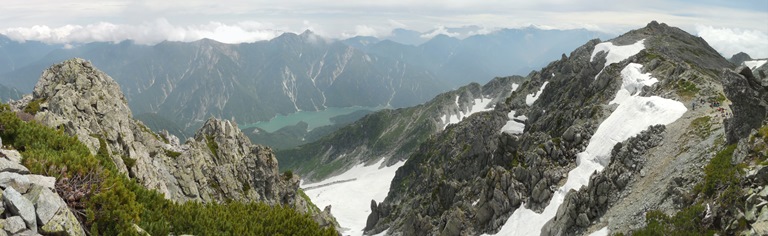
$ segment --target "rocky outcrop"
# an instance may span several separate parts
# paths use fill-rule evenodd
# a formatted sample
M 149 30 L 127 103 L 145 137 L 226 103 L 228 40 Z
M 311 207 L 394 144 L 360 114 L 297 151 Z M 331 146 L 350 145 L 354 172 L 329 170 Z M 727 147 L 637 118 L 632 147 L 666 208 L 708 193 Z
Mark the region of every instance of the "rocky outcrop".
M 19 164 L 20 155 L 16 150 L 0 150 L 0 162 L 6 162 L 21 166 L 21 169 L 8 169 L 0 170 L 0 200 L 0 234 L 6 233 L 11 235 L 22 234 L 34 235 L 38 233 L 46 235 L 55 235 L 84 236 L 85 232 L 75 216 L 64 201 L 56 192 L 51 182 L 56 182 L 53 177 L 30 175 L 28 170 Z
M 611 162 L 600 174 L 593 174 L 587 187 L 567 194 L 555 217 L 548 222 L 543 228 L 542 235 L 575 235 L 582 234 L 584 229 L 602 216 L 613 201 L 620 198 L 620 194 L 628 185 L 635 175 L 640 175 L 646 161 L 645 154 L 647 150 L 660 144 L 663 139 L 662 134 L 666 127 L 662 125 L 652 126 L 652 127 L 636 136 L 614 146 L 611 155 Z
M 95 68 L 90 62 L 80 59 L 71 59 L 55 65 L 45 71 L 26 104 L 16 104 L 16 108 L 25 108 L 29 111 L 30 104 L 37 104 L 35 119 L 48 126 L 61 129 L 85 143 L 94 155 L 107 155 L 113 160 L 119 171 L 135 179 L 147 188 L 157 190 L 167 198 L 178 202 L 193 201 L 209 202 L 240 201 L 259 201 L 274 205 L 282 205 L 294 207 L 303 212 L 312 212 L 311 204 L 298 195 L 299 176 L 280 175 L 274 153 L 267 147 L 252 144 L 234 122 L 210 118 L 193 138 L 180 145 L 178 138 L 165 132 L 158 135 L 133 118 L 119 87 L 112 78 Z M 324 214 L 318 210 L 313 214 Z
M 733 117 L 725 121 L 726 135 L 726 139 L 728 143 L 736 143 L 739 139 L 747 137 L 753 129 L 759 128 L 768 115 L 768 91 L 752 73 L 749 68 L 742 66 L 733 71 L 728 69 L 723 71 L 722 76 L 725 96 L 732 102 L 731 109 L 733 112 Z

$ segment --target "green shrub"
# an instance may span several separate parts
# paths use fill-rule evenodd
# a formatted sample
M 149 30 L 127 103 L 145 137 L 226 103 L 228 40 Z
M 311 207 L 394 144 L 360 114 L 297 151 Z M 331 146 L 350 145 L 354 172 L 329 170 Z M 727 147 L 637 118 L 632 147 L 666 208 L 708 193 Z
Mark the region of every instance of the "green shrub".
M 167 156 L 172 158 L 176 158 L 180 156 L 182 154 L 179 152 L 177 152 L 169 150 L 165 150 L 166 157 Z
M 213 136 L 209 135 L 206 135 L 206 143 L 208 147 L 212 153 L 216 158 L 219 158 L 218 153 L 218 145 L 215 141 Z
M 40 110 L 40 104 L 46 101 L 45 99 L 37 99 L 30 101 L 30 103 L 22 110 L 26 113 L 28 113 L 34 115 Z
M 715 232 L 704 227 L 702 222 L 706 210 L 704 206 L 700 205 L 692 205 L 682 210 L 671 217 L 658 210 L 650 211 L 646 213 L 646 226 L 643 228 L 632 233 L 632 235 L 640 236 L 653 235 L 681 235 L 683 236 L 714 235 Z
M 695 192 L 703 193 L 705 196 L 710 197 L 719 189 L 724 189 L 731 185 L 738 185 L 738 166 L 731 164 L 731 161 L 736 145 L 734 144 L 729 146 L 717 153 L 715 157 L 705 166 L 704 171 L 705 175 L 702 182 L 694 187 Z

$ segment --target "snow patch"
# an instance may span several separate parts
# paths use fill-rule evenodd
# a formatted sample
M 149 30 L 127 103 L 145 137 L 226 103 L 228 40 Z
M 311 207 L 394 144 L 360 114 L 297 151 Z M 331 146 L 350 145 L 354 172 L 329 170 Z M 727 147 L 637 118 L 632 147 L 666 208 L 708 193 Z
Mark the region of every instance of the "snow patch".
M 339 175 L 326 179 L 321 182 L 303 185 L 301 187 L 314 203 L 321 209 L 328 205 L 332 206 L 332 214 L 337 220 L 341 227 L 344 235 L 362 235 L 366 222 L 367 218 L 370 213 L 370 203 L 372 199 L 378 202 L 382 202 L 388 194 L 391 182 L 395 175 L 396 170 L 406 162 L 399 162 L 389 167 L 379 168 L 386 158 L 382 158 L 378 163 L 367 166 L 363 164 L 358 165 Z
M 544 89 L 549 82 L 550 81 L 545 81 L 538 91 L 532 94 L 527 95 L 526 98 L 526 104 L 529 106 L 531 106 L 541 95 Z
M 744 61 L 743 64 L 748 67 L 752 70 L 753 70 L 760 67 L 766 63 L 767 61 L 768 63 L 768 59 L 766 60 L 760 60 Z
M 475 113 L 485 111 L 493 110 L 494 108 L 493 106 L 489 107 L 488 106 L 493 99 L 487 98 L 481 98 L 473 99 L 473 105 L 465 112 L 460 110 L 459 114 L 452 115 L 450 114 L 446 114 L 445 117 L 441 117 L 441 119 L 445 124 L 443 128 L 444 129 L 450 124 L 454 124 L 458 123 L 465 118 Z M 458 95 L 456 98 L 456 106 L 459 110 L 461 106 L 458 102 L 459 97 Z
M 638 134 L 652 125 L 662 124 L 667 125 L 679 119 L 688 109 L 680 102 L 655 96 L 649 97 L 640 97 L 635 94 L 627 96 L 619 100 L 614 99 L 619 105 L 613 113 L 604 121 L 600 125 L 597 130 L 591 138 L 585 151 L 577 155 L 577 167 L 570 171 L 565 184 L 557 190 L 546 208 L 540 214 L 525 208 L 524 204 L 511 215 L 499 231 L 497 235 L 539 235 L 544 224 L 555 216 L 559 207 L 563 202 L 566 194 L 571 190 L 577 190 L 589 183 L 589 178 L 592 173 L 602 171 L 610 160 L 610 153 L 614 145 Z M 649 81 L 640 73 L 627 73 L 627 75 L 622 74 L 622 79 L 628 84 L 634 83 L 631 81 Z M 637 66 L 629 65 L 624 69 L 634 70 Z M 623 87 L 616 94 L 622 93 Z
M 607 52 L 606 61 L 603 67 L 599 73 L 595 77 L 596 80 L 602 73 L 604 68 L 611 64 L 619 62 L 625 60 L 630 57 L 638 53 L 645 48 L 644 45 L 644 38 L 635 43 L 630 45 L 620 46 L 613 45 L 613 42 L 607 42 L 601 43 L 596 45 L 591 55 L 590 62 L 593 62 L 597 54 L 604 51 Z
M 589 236 L 607 236 L 611 233 L 610 232 L 607 226 L 603 228 L 590 234 Z
M 638 53 L 645 48 L 644 45 L 644 38 L 631 45 L 617 46 L 610 42 L 605 42 L 597 44 L 594 49 L 591 55 L 590 62 L 593 62 L 597 54 L 604 51 L 607 52 L 606 59 L 604 66 L 605 67 L 611 64 L 619 62 L 624 60 Z
M 525 124 L 519 121 L 524 121 L 528 118 L 523 115 L 517 116 L 516 118 L 515 113 L 517 112 L 513 110 L 508 113 L 508 117 L 509 119 L 506 124 L 502 127 L 501 132 L 505 132 L 511 134 L 521 134 L 524 132 Z
M 642 91 L 642 88 L 646 86 L 650 86 L 658 82 L 658 79 L 651 77 L 651 73 L 645 73 L 645 74 L 641 72 L 643 65 L 635 63 L 630 63 L 621 71 L 622 83 L 621 87 L 617 93 L 615 97 L 609 104 L 618 104 L 630 97 Z

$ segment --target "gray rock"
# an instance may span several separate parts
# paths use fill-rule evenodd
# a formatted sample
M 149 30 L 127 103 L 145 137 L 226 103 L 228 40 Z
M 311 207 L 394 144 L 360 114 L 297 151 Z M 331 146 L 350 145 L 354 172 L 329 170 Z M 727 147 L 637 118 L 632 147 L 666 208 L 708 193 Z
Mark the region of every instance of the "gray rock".
M 758 128 L 762 125 L 762 121 L 768 116 L 768 91 L 762 87 L 761 82 L 755 78 L 751 71 L 746 66 L 741 66 L 734 71 L 727 69 L 722 73 L 724 92 L 726 96 L 732 103 L 730 107 L 732 111 L 733 116 L 725 121 L 726 139 L 727 143 L 736 143 L 739 139 L 747 137 L 750 133 L 752 129 Z
M 1 151 L 6 157 L 6 158 L 14 163 L 21 164 L 21 154 L 16 150 L 0 149 L 0 153 Z
M 24 230 L 14 235 L 15 236 L 41 236 L 41 234 L 39 234 L 31 230 L 27 229 Z
M 25 222 L 20 216 L 13 216 L 5 219 L 5 221 L 3 227 L 4 230 L 12 234 L 15 234 L 27 229 L 27 225 L 26 227 Z
M 16 190 L 22 193 L 26 193 L 32 184 L 27 176 L 12 172 L 0 172 L 0 187 L 5 188 L 12 187 Z
M 37 185 L 45 187 L 52 190 L 55 189 L 56 178 L 55 177 L 39 175 L 29 174 L 31 175 L 26 175 L 26 176 L 33 185 Z
M 34 186 L 30 191 L 30 192 L 24 196 L 29 199 L 34 205 L 36 209 L 37 221 L 43 225 L 47 224 L 54 215 L 61 209 L 66 207 L 66 203 L 56 194 L 49 189 L 41 186 Z
M 9 159 L 5 158 L 0 158 L 0 172 L 10 172 L 22 174 L 27 174 L 30 172 L 27 168 L 20 164 Z
M 25 198 L 17 191 L 13 187 L 9 187 L 4 190 L 3 195 L 3 200 L 8 210 L 14 215 L 20 216 L 26 224 L 27 228 L 31 229 L 36 232 L 37 230 L 37 220 L 34 206 L 29 200 Z

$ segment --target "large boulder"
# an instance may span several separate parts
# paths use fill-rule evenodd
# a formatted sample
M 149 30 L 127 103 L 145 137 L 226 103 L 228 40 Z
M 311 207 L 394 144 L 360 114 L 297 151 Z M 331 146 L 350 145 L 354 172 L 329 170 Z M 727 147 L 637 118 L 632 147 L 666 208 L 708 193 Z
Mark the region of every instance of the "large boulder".
M 733 71 L 729 69 L 724 70 L 722 76 L 725 95 L 732 103 L 731 107 L 733 116 L 725 121 L 726 139 L 727 143 L 736 143 L 739 139 L 747 137 L 750 133 L 752 129 L 758 128 L 762 125 L 762 121 L 768 116 L 768 92 L 754 76 L 749 68 L 742 66 Z

